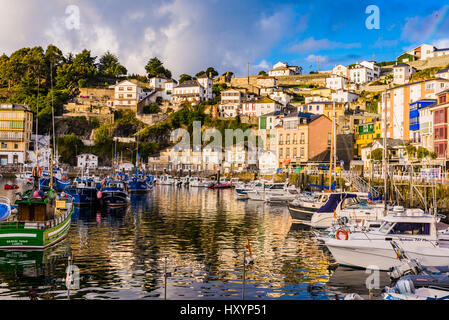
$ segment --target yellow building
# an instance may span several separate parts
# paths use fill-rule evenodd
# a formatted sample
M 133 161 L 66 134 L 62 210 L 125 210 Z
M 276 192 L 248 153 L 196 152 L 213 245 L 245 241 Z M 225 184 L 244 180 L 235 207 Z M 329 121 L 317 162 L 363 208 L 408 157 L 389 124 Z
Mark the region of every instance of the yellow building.
M 367 119 L 368 121 L 355 127 L 355 135 L 357 150 L 357 154 L 360 158 L 361 154 L 362 148 L 373 142 L 376 139 L 382 138 L 382 128 L 381 121 L 375 121 L 375 119 Z
M 27 153 L 31 139 L 33 119 L 33 115 L 28 106 L 13 104 L 0 104 L 0 165 L 13 164 L 24 164 L 27 160 Z

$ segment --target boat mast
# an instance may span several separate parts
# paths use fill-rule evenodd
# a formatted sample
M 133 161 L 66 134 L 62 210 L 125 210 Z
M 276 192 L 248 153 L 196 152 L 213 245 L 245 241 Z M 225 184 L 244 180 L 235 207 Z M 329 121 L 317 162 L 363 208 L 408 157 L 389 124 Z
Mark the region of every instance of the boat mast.
M 56 148 L 57 150 L 56 143 L 55 130 L 54 111 L 54 103 L 53 84 L 52 70 L 53 64 L 51 60 L 50 63 L 50 69 L 51 87 L 51 97 L 52 115 L 52 120 L 53 138 L 53 149 L 54 154 L 53 157 L 53 161 L 57 161 L 57 154 Z M 56 165 L 58 166 L 57 162 Z
M 336 164 L 336 158 L 337 160 L 336 151 L 336 118 L 335 120 L 336 114 L 335 105 L 335 101 L 333 101 L 333 141 L 333 160 L 334 176 L 334 180 L 337 181 Z
M 386 216 L 387 212 L 387 142 L 386 138 L 387 134 L 387 124 L 386 120 L 387 116 L 387 89 L 385 89 L 384 94 L 384 103 L 383 130 L 383 147 L 384 145 L 383 152 L 382 160 L 383 164 L 383 169 L 384 189 L 384 213 Z
M 333 135 L 334 119 L 334 114 L 332 114 L 332 123 L 331 142 L 330 156 L 329 171 L 329 190 L 331 190 L 332 180 L 332 174 L 333 156 L 333 147 L 334 139 Z M 335 102 L 333 102 L 333 111 L 335 107 Z

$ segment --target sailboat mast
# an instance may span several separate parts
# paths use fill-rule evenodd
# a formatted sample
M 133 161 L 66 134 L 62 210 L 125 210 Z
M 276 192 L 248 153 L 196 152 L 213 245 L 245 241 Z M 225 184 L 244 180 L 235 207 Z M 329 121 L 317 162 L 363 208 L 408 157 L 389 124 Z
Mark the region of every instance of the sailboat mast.
M 53 88 L 53 84 L 52 69 L 53 65 L 51 61 L 50 62 L 50 69 L 51 87 L 51 97 L 52 115 L 52 119 L 53 137 L 53 153 L 54 151 L 53 159 L 56 163 L 57 160 L 56 151 L 57 148 L 56 145 L 55 130 L 54 111 L 54 103 Z M 58 165 L 57 162 L 56 165 Z
M 333 143 L 334 145 L 333 139 L 334 141 L 333 132 L 334 120 L 334 116 L 332 113 L 332 123 L 331 140 L 330 158 L 329 161 L 330 161 L 329 166 L 329 190 L 331 190 L 332 180 L 332 176 L 333 154 Z M 335 102 L 333 102 L 333 106 L 335 106 Z M 334 110 L 334 107 L 333 108 Z
M 335 181 L 337 180 L 336 165 L 336 158 L 337 160 L 336 151 L 336 115 L 335 104 L 335 100 L 333 103 L 333 120 L 334 118 L 333 125 L 333 145 L 334 143 L 333 150 L 333 161 L 334 173 L 334 177 Z
M 387 134 L 387 120 L 386 122 L 387 114 L 387 91 L 385 88 L 384 97 L 384 106 L 383 127 L 383 155 L 382 159 L 383 163 L 383 168 L 384 190 L 384 212 L 386 215 L 387 211 L 387 138 L 386 140 Z

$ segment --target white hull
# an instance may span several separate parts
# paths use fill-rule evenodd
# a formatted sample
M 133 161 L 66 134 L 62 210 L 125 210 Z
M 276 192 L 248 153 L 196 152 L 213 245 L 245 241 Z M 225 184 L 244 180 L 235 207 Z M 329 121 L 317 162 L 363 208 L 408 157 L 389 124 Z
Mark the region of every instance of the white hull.
M 380 270 L 387 271 L 392 267 L 401 264 L 401 263 L 389 241 L 385 240 L 383 242 L 376 240 L 372 241 L 354 240 L 355 241 L 348 240 L 326 239 L 326 245 L 335 259 L 337 263 L 348 266 L 362 268 L 370 268 L 375 265 Z M 449 265 L 449 248 L 445 247 L 435 247 L 431 242 L 415 241 L 401 241 L 395 240 L 405 252 L 409 258 L 416 258 L 423 266 L 436 266 Z

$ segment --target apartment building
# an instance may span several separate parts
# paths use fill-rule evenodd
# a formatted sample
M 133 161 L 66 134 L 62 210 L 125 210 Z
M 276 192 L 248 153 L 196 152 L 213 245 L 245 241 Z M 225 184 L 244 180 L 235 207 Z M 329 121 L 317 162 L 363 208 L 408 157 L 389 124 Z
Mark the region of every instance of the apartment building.
M 422 99 L 437 99 L 437 94 L 449 88 L 449 80 L 437 78 L 405 84 L 387 89 L 382 95 L 381 112 L 383 118 L 386 106 L 386 123 L 388 124 L 387 133 L 387 138 L 401 139 L 406 140 L 410 140 L 410 104 Z
M 283 118 L 282 125 L 276 126 L 278 143 L 277 148 L 278 164 L 279 168 L 294 168 L 303 163 L 307 162 L 312 158 L 325 151 L 330 147 L 332 130 L 332 121 L 327 117 L 323 115 L 319 115 L 310 113 L 297 112 L 288 115 Z
M 28 106 L 15 104 L 0 104 L 0 165 L 15 164 L 24 164 L 28 161 L 27 153 L 31 140 L 33 121 L 33 115 Z

